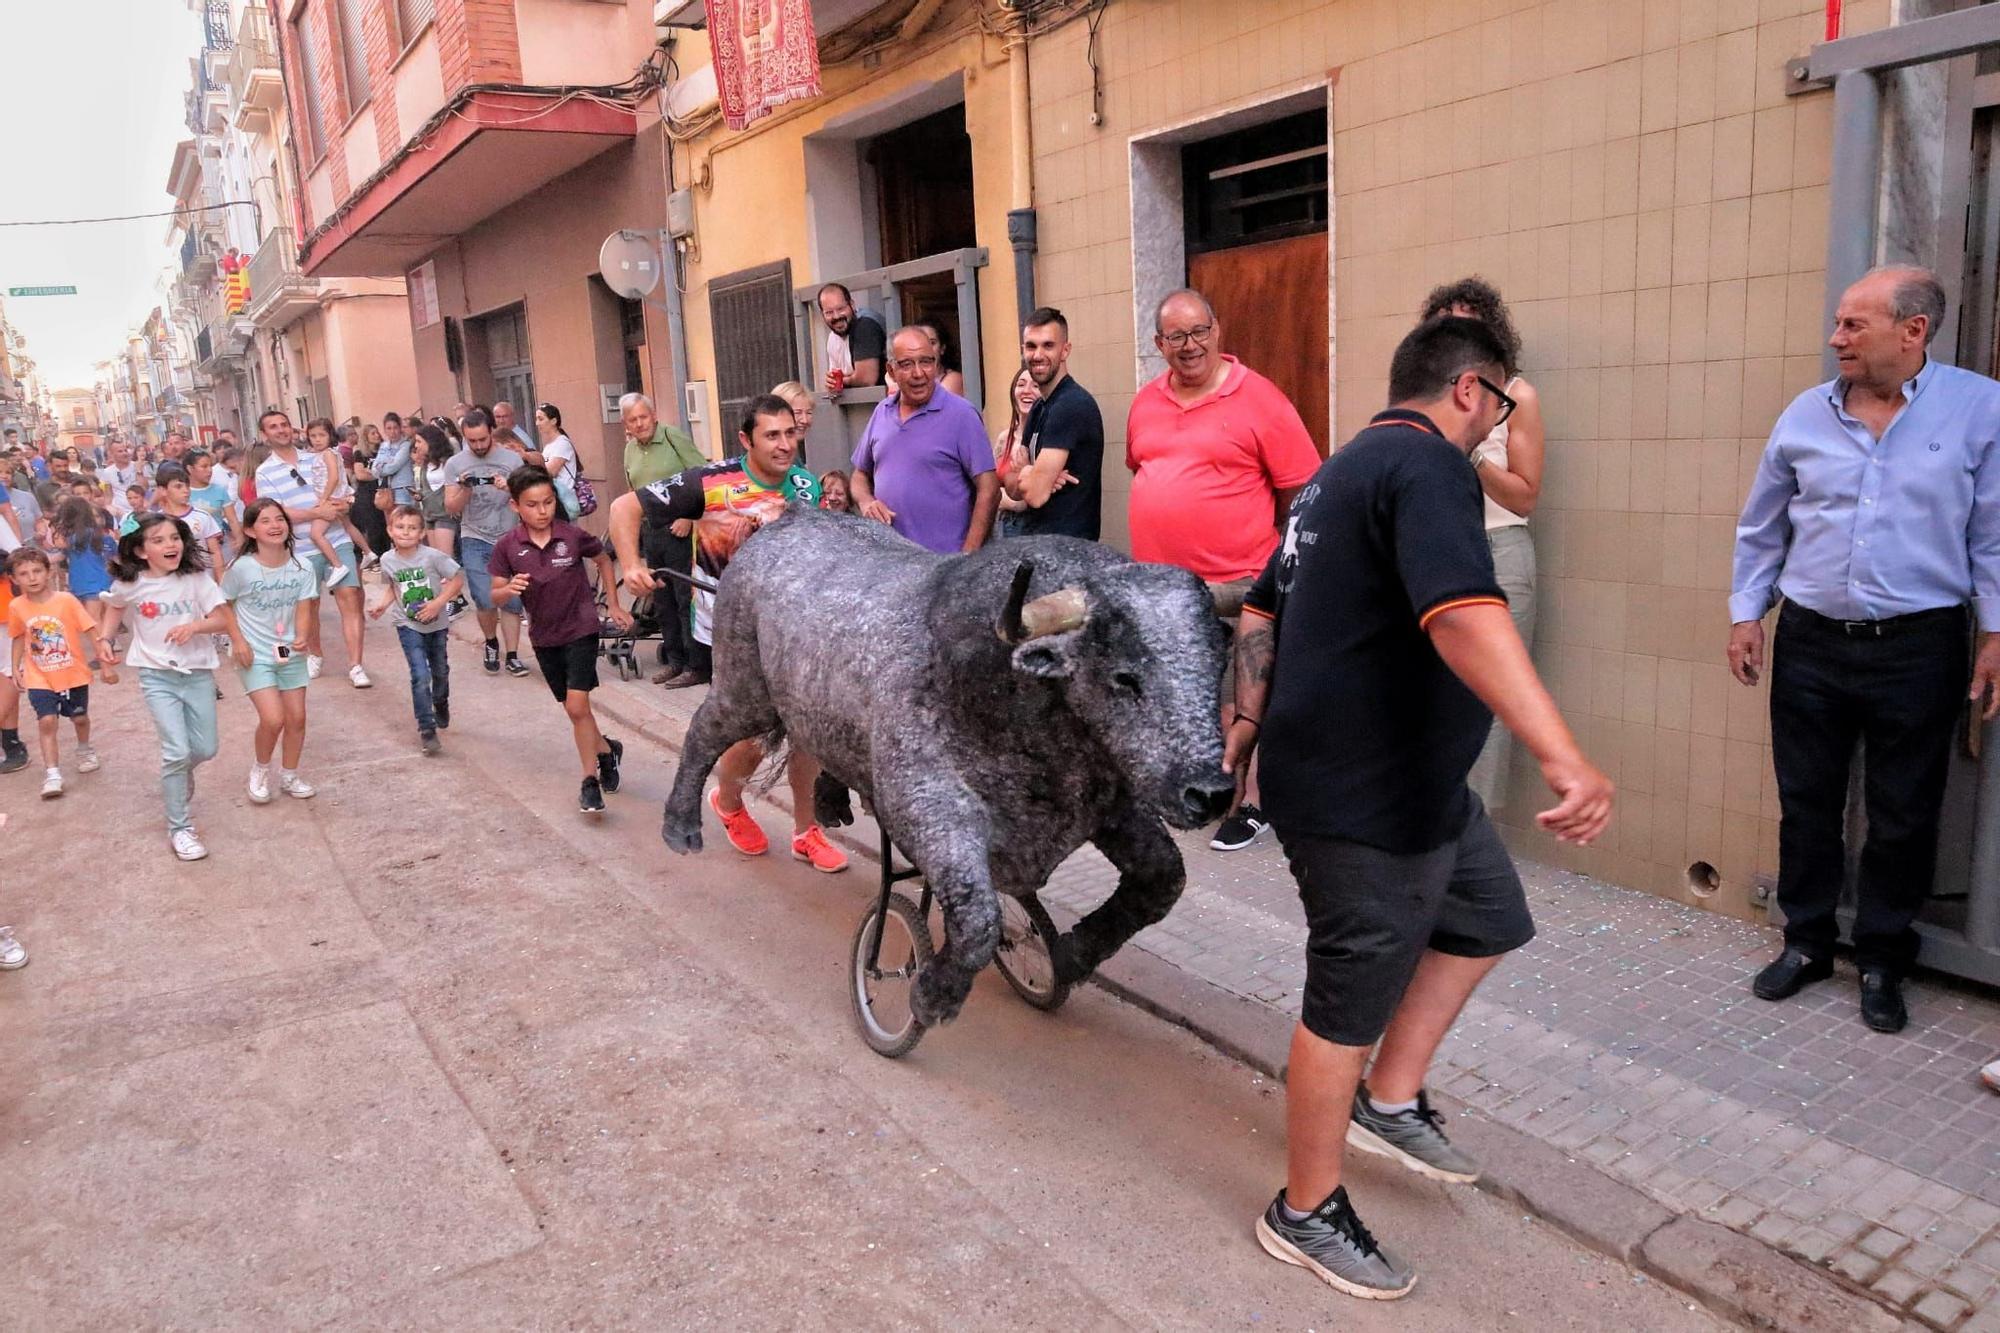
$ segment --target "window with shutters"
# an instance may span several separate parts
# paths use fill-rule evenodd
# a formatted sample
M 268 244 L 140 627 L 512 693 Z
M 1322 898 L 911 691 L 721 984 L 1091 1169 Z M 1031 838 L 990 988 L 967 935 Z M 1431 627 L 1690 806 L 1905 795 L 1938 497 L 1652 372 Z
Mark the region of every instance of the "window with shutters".
M 367 0 L 334 0 L 347 111 L 350 116 L 369 98 L 370 92 L 363 19 Z
M 309 11 L 304 11 L 291 25 L 300 62 L 300 85 L 306 113 L 307 142 L 310 152 L 309 162 L 317 162 L 325 153 L 325 114 L 321 96 L 319 73 L 322 66 L 322 55 L 313 39 Z
M 394 12 L 396 17 L 398 45 L 406 48 L 434 18 L 435 0 L 394 0 Z
M 791 274 L 788 260 L 723 276 L 709 283 L 709 300 L 713 344 L 715 348 L 719 427 L 733 453 L 736 425 L 751 400 L 798 376 L 791 308 Z

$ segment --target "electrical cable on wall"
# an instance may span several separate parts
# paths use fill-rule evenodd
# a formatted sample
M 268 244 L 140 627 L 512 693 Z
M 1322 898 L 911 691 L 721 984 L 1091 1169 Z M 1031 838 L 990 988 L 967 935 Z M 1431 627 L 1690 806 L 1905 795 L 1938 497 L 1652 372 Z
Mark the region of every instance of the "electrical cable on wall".
M 240 206 L 257 207 L 253 200 L 233 200 L 219 203 L 132 214 L 74 218 L 0 221 L 0 227 L 16 227 L 66 225 L 82 225 L 183 216 L 194 213 L 219 210 Z

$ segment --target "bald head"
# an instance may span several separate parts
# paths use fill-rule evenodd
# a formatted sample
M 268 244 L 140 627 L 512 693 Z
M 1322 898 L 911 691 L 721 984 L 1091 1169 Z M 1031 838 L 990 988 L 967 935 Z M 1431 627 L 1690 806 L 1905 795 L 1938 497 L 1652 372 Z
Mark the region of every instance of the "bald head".
M 890 342 L 890 366 L 894 373 L 899 400 L 907 409 L 921 408 L 928 403 L 936 389 L 938 370 L 938 350 L 929 333 L 921 325 L 909 325 L 897 331 Z

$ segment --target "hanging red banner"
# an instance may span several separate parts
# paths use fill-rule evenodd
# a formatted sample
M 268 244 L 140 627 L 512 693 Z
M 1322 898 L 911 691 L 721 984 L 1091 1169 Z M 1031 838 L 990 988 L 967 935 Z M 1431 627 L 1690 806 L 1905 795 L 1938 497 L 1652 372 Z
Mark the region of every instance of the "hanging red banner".
M 708 0 L 707 11 L 719 96 L 727 127 L 740 130 L 789 101 L 817 96 L 821 90 L 817 41 L 810 0 Z

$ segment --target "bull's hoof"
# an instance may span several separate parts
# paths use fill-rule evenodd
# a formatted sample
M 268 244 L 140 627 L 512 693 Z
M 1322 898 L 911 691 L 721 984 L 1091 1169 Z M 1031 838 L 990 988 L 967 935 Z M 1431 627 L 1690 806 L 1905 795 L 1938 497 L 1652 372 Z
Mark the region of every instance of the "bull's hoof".
M 953 968 L 933 960 L 918 976 L 910 992 L 909 1001 L 912 1017 L 925 1028 L 940 1026 L 951 1021 L 958 1015 L 970 986 L 958 984 Z
M 669 806 L 664 813 L 661 831 L 662 838 L 668 849 L 677 854 L 686 854 L 700 851 L 704 845 L 698 813 L 691 822 Z
M 824 828 L 846 827 L 854 822 L 850 791 L 846 786 L 825 773 L 821 773 L 816 779 L 814 791 L 814 813 L 816 821 Z
M 1075 941 L 1073 932 L 1067 932 L 1058 936 L 1050 950 L 1052 966 L 1057 983 L 1066 986 L 1073 986 L 1085 980 L 1095 969 L 1095 963 L 1085 958 Z

